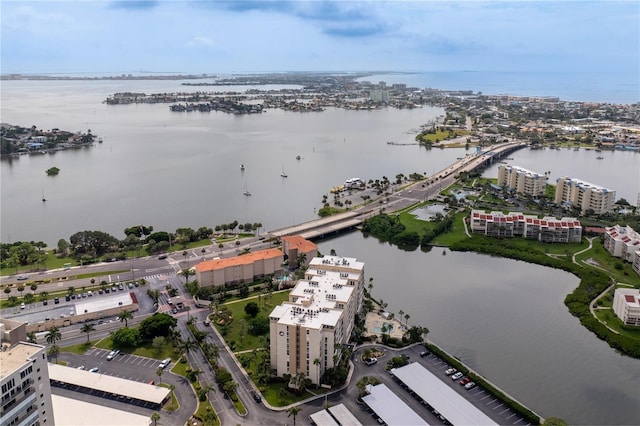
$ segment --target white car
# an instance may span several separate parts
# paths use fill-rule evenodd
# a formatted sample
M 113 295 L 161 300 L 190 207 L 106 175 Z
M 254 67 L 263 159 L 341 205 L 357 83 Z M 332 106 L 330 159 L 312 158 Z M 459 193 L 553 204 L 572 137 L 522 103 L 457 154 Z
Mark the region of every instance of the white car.
M 160 369 L 164 369 L 170 364 L 171 360 L 170 358 L 166 358 L 168 359 L 164 359 L 159 365 L 158 368 Z
M 115 358 L 120 352 L 119 350 L 115 349 L 110 352 L 107 357 L 107 360 L 111 360 Z
M 448 368 L 450 369 L 445 370 L 445 374 L 447 375 L 451 375 L 457 372 L 457 370 L 453 368 Z
M 463 377 L 465 375 L 459 371 L 451 376 L 451 379 L 455 381 Z
M 370 366 L 378 362 L 377 358 L 373 357 L 371 358 L 364 359 L 364 363 L 368 366 Z

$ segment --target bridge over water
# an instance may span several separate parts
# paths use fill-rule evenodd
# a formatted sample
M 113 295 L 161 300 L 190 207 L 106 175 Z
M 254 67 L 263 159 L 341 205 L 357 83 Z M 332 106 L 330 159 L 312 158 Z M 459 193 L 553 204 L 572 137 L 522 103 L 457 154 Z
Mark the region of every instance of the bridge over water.
M 347 212 L 321 218 L 268 232 L 271 237 L 281 237 L 291 235 L 299 235 L 307 239 L 314 239 L 333 234 L 361 225 L 364 220 L 382 211 L 397 211 L 426 200 L 435 198 L 441 190 L 453 184 L 456 180 L 456 176 L 463 172 L 469 172 L 489 166 L 497 159 L 503 158 L 507 155 L 526 146 L 524 142 L 509 142 L 509 143 L 493 146 L 485 150 L 461 158 L 452 164 L 439 171 L 424 181 L 417 182 L 387 197 L 382 197 L 376 202 L 372 202 Z

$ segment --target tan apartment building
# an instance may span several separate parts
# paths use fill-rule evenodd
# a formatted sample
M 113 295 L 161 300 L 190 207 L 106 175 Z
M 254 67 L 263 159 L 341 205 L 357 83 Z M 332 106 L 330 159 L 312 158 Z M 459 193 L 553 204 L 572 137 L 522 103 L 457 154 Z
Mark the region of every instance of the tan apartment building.
M 288 373 L 292 376 L 302 373 L 315 384 L 319 384 L 323 375 L 327 369 L 333 368 L 341 353 L 341 345 L 348 343 L 355 324 L 355 316 L 362 304 L 362 297 L 364 286 L 364 263 L 352 258 L 329 256 L 322 258 L 313 258 L 303 280 L 299 281 L 289 295 L 289 300 L 274 308 L 270 315 L 270 343 L 271 367 L 276 370 L 278 377 Z
M 253 252 L 243 255 L 234 257 L 204 261 L 195 265 L 196 277 L 200 286 L 218 286 L 239 283 L 251 282 L 258 278 L 274 274 L 280 274 L 283 269 L 284 254 L 279 249 L 273 248 Z
M 556 186 L 555 203 L 563 205 L 565 207 L 570 208 L 575 206 L 580 208 L 583 214 L 589 209 L 593 210 L 596 214 L 602 214 L 613 211 L 616 196 L 616 192 L 578 179 L 566 177 L 557 179 Z
M 40 345 L 22 342 L 12 343 L 4 338 L 8 332 L 3 321 L 0 325 L 0 332 L 3 338 L 0 354 L 0 379 L 2 404 L 0 415 L 2 425 L 20 426 L 55 425 L 46 353 L 46 347 Z
M 498 167 L 498 186 L 507 188 L 516 191 L 517 193 L 535 196 L 544 195 L 548 179 L 547 175 L 542 175 L 517 166 L 506 166 L 502 165 Z
M 285 236 L 281 238 L 283 252 L 290 268 L 307 267 L 312 259 L 318 255 L 318 246 L 314 243 L 305 239 L 299 235 L 292 236 Z M 304 255 L 304 265 L 299 265 L 300 255 Z

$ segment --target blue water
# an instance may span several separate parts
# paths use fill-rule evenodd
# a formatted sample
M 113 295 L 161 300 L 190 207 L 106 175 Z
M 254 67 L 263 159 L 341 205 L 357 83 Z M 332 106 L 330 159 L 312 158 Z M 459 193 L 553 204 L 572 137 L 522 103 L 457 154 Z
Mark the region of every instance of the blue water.
M 569 101 L 599 102 L 629 104 L 640 102 L 640 69 L 630 71 L 594 72 L 573 73 L 569 72 L 499 72 L 475 71 L 423 72 L 400 74 L 382 74 L 365 77 L 359 80 L 375 82 L 384 81 L 388 84 L 404 83 L 411 87 L 424 88 L 428 87 L 443 90 L 470 90 L 487 94 L 504 94 L 526 96 L 553 96 Z

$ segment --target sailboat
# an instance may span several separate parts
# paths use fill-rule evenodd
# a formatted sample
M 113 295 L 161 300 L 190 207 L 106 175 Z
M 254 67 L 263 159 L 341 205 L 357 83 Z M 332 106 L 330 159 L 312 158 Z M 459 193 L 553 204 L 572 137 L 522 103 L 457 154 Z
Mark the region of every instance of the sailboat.
M 241 164 L 240 170 L 243 171 L 245 170 L 245 165 L 243 164 Z
M 245 188 L 243 194 L 246 196 L 250 196 L 252 195 L 251 192 L 248 191 L 246 183 L 245 184 Z
M 282 171 L 280 175 L 281 177 L 285 178 L 289 177 L 288 176 L 284 170 L 284 166 L 283 165 Z
M 42 202 L 46 202 L 47 201 L 44 195 L 44 190 L 42 187 Z

